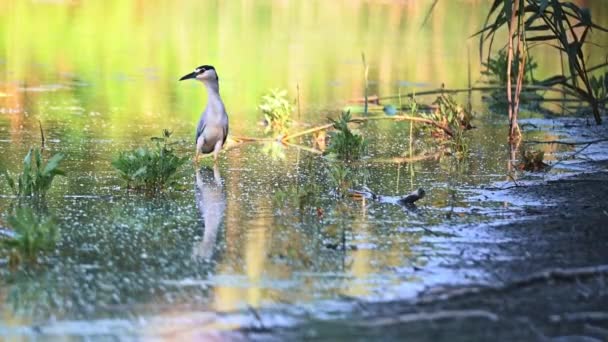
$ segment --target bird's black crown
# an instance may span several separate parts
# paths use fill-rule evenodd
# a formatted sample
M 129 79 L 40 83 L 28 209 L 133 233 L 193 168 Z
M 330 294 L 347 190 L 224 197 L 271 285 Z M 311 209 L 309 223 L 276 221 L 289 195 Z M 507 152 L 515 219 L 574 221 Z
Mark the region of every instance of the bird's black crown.
M 208 70 L 214 70 L 216 69 L 212 66 L 208 65 L 203 65 L 196 68 L 195 67 L 195 72 L 198 74 L 202 73 Z
M 201 74 L 205 72 L 205 71 L 212 70 L 216 71 L 216 75 L 218 80 L 219 80 L 219 76 L 217 76 L 217 72 L 213 66 L 209 65 L 204 65 L 200 66 L 195 69 L 195 73 L 197 74 Z

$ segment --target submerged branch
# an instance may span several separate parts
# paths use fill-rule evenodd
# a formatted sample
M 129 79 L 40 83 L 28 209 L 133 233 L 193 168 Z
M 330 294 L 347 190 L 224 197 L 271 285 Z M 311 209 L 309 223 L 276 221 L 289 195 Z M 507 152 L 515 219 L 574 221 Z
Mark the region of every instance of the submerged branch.
M 382 120 L 407 121 L 425 123 L 436 127 L 442 130 L 450 136 L 454 135 L 453 131 L 448 127 L 440 123 L 433 120 L 424 118 L 404 115 L 396 115 L 394 116 L 382 116 L 360 117 L 353 117 L 349 122 L 356 123 L 361 123 L 369 121 Z M 294 138 L 299 137 L 310 134 L 329 129 L 329 128 L 333 127 L 333 123 L 329 123 L 311 128 L 303 131 L 292 134 L 287 135 L 280 139 L 281 142 L 285 142 Z
M 439 151 L 434 153 L 428 154 L 422 154 L 410 157 L 400 157 L 384 158 L 370 159 L 365 162 L 372 163 L 376 163 L 380 164 L 385 163 L 410 163 L 425 160 L 432 159 L 436 159 L 443 155 L 444 151 Z
M 396 115 L 394 116 L 383 116 L 361 117 L 354 117 L 351 122 L 359 123 L 368 121 L 379 120 L 388 120 L 403 121 L 418 122 L 428 124 L 436 127 L 442 130 L 450 136 L 454 136 L 454 132 L 449 127 L 442 124 L 436 121 L 430 119 L 424 118 L 405 115 Z
M 418 322 L 423 321 L 433 321 L 451 319 L 483 318 L 492 321 L 498 321 L 499 317 L 495 313 L 483 310 L 475 309 L 473 310 L 441 310 L 433 312 L 423 312 L 402 314 L 395 317 L 372 318 L 357 324 L 360 325 L 370 327 L 374 327 Z
M 586 278 L 603 275 L 608 275 L 608 265 L 593 266 L 576 268 L 554 268 L 535 273 L 521 279 L 508 283 L 496 285 L 482 285 L 453 288 L 437 288 L 423 295 L 418 303 L 428 303 L 438 301 L 443 301 L 465 296 L 476 295 L 485 292 L 503 292 L 534 285 L 538 283 L 554 281 L 558 280 L 565 281 L 573 281 L 582 278 Z
M 482 87 L 459 88 L 452 89 L 442 88 L 427 91 L 413 92 L 401 95 L 401 97 L 407 97 L 428 95 L 447 94 L 453 94 L 476 91 L 481 91 L 504 90 L 505 86 L 480 86 Z M 552 91 L 568 95 L 576 96 L 573 92 L 558 88 L 539 85 L 522 85 L 522 91 L 529 90 L 548 91 Z M 399 95 L 389 95 L 391 96 L 381 97 L 377 100 L 384 100 L 395 99 L 399 98 Z M 515 85 L 510 88 L 514 89 Z
M 569 142 L 557 140 L 542 141 L 530 140 L 532 141 L 527 141 L 524 143 L 533 144 L 559 144 L 572 146 L 579 145 L 588 145 L 596 143 L 608 141 L 608 138 L 602 138 L 604 139 L 599 139 L 595 140 L 580 142 Z

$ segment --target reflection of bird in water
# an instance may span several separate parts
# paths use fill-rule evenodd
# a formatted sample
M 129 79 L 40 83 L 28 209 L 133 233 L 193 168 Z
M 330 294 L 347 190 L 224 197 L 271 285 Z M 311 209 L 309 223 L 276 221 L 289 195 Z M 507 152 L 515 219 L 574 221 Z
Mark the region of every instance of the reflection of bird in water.
M 196 172 L 196 197 L 197 205 L 204 221 L 204 232 L 202 241 L 194 245 L 193 250 L 193 258 L 201 258 L 207 260 L 212 257 L 217 235 L 218 229 L 223 219 L 226 203 L 226 197 L 224 192 L 222 180 L 216 164 L 213 169 L 203 168 Z

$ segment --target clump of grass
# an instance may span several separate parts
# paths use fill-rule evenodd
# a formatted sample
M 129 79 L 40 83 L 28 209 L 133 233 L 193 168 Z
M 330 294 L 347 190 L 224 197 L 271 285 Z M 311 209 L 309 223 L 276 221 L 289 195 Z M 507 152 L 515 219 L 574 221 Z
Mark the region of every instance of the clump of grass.
M 329 178 L 337 196 L 341 197 L 345 197 L 349 190 L 352 186 L 353 175 L 350 169 L 344 164 L 337 163 L 330 166 L 329 171 Z
M 161 137 L 154 137 L 150 139 L 155 143 L 155 147 L 141 147 L 131 151 L 123 151 L 113 160 L 112 164 L 122 177 L 127 183 L 127 188 L 144 190 L 150 192 L 160 191 L 169 185 L 173 184 L 172 179 L 179 168 L 187 161 L 187 157 L 178 157 L 170 146 L 174 144 L 169 142 L 171 132 L 165 129 Z
M 521 157 L 520 162 L 518 166 L 519 169 L 525 171 L 530 171 L 535 172 L 544 170 L 548 165 L 543 162 L 544 156 L 544 152 L 539 150 L 530 150 L 524 149 L 521 153 Z
M 15 267 L 21 263 L 35 264 L 38 263 L 39 257 L 54 250 L 59 239 L 59 230 L 55 221 L 52 217 L 45 216 L 36 214 L 29 208 L 22 207 L 17 209 L 14 215 L 8 217 L 7 222 L 14 233 L 14 237 L 0 239 L 0 248 L 7 252 L 9 259 L 9 265 Z
M 465 134 L 464 130 L 460 129 L 456 129 L 458 130 L 454 130 L 454 136 L 450 139 L 445 141 L 445 147 L 447 147 L 447 152 L 451 155 L 457 157 L 458 159 L 462 159 L 468 156 L 469 152 L 469 141 Z
M 459 104 L 448 94 L 441 94 L 433 103 L 435 106 L 435 110 L 428 114 L 422 114 L 423 117 L 430 119 L 449 129 L 452 134 L 450 135 L 443 129 L 433 126 L 422 126 L 421 129 L 430 130 L 432 136 L 442 139 L 442 143 L 449 154 L 457 156 L 459 159 L 464 157 L 469 153 L 468 140 L 465 134 L 466 130 L 473 128 L 471 124 L 473 117 L 472 113 L 463 106 Z
M 264 115 L 264 120 L 266 125 L 265 132 L 267 133 L 272 132 L 282 134 L 286 134 L 292 122 L 291 116 L 294 110 L 294 107 L 291 102 L 287 99 L 287 90 L 272 90 L 267 94 L 262 97 L 262 102 L 258 107 Z
M 330 144 L 326 151 L 327 154 L 335 155 L 339 160 L 350 161 L 357 160 L 365 153 L 367 145 L 366 141 L 362 136 L 352 132 L 348 126 L 349 122 L 351 122 L 351 116 L 350 112 L 344 112 L 337 120 L 329 119 L 333 124 L 334 131 L 330 133 Z
M 454 131 L 459 130 L 467 130 L 472 128 L 471 122 L 473 118 L 472 113 L 463 106 L 459 104 L 448 94 L 442 94 L 432 103 L 437 106 L 430 116 L 431 119 L 444 125 L 450 128 Z M 444 135 L 446 133 L 442 130 L 436 130 L 438 134 Z
M 3 171 L 6 180 L 13 193 L 17 196 L 22 197 L 32 196 L 37 197 L 44 197 L 49 190 L 55 177 L 59 175 L 65 175 L 63 171 L 59 169 L 59 164 L 64 158 L 64 154 L 57 154 L 53 156 L 45 163 L 42 159 L 41 151 L 37 148 L 31 148 L 23 160 L 23 168 L 20 174 L 14 177 L 6 170 Z

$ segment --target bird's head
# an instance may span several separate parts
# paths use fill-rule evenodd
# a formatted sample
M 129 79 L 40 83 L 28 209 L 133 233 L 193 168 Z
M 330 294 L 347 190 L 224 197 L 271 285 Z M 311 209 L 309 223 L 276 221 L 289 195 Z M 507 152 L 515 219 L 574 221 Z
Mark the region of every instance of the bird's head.
M 189 79 L 194 79 L 198 80 L 202 82 L 218 82 L 219 78 L 214 67 L 209 65 L 203 65 L 198 67 L 192 72 L 180 78 L 180 82 L 181 81 Z

